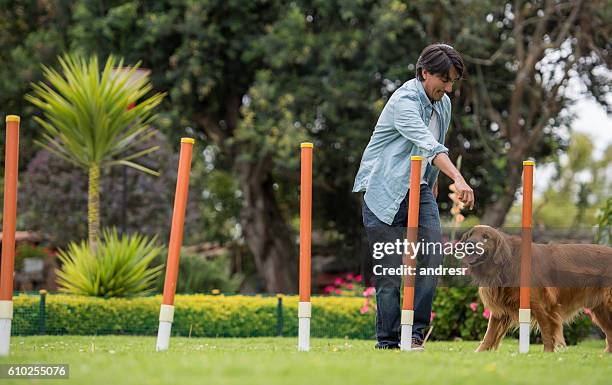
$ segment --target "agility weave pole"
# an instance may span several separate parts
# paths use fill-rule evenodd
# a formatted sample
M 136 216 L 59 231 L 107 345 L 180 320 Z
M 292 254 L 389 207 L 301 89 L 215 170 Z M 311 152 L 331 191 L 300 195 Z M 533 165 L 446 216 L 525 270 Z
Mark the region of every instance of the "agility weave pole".
M 168 349 L 174 313 L 174 299 L 178 275 L 180 252 L 182 243 L 184 220 L 187 200 L 192 154 L 192 148 L 195 141 L 190 138 L 182 138 L 179 161 L 177 183 L 176 187 L 168 254 L 163 294 L 163 301 L 160 309 L 158 333 L 156 347 L 156 351 L 163 351 Z
M 400 349 L 403 351 L 412 351 L 412 334 L 414 318 L 414 296 L 416 272 L 416 259 L 410 253 L 410 248 L 408 248 L 409 252 L 405 256 L 405 265 L 409 267 L 409 271 L 413 271 L 415 275 L 406 275 L 404 281 L 402 310 L 401 311 L 401 326 Z M 408 209 L 407 234 L 407 242 L 414 244 L 417 242 L 418 234 L 418 226 L 420 195 L 420 177 L 423 157 L 419 156 L 411 156 L 411 170 Z
M 0 356 L 8 356 L 10 348 L 11 325 L 13 316 L 13 304 L 12 300 L 15 248 L 16 216 L 18 171 L 19 133 L 20 117 L 15 115 L 7 115 L 6 121 L 5 164 L 3 221 L 2 234 L 2 251 L 0 285 Z
M 311 226 L 312 204 L 312 167 L 313 143 L 303 142 L 301 146 L 300 213 L 300 241 L 299 264 L 299 293 L 298 316 L 298 351 L 310 351 L 310 329 L 311 307 L 310 295 L 311 289 Z
M 522 213 L 521 261 L 520 274 L 520 295 L 519 318 L 519 353 L 529 353 L 529 343 L 531 318 L 530 299 L 531 273 L 531 262 L 532 252 L 531 248 L 532 242 L 532 210 L 533 188 L 533 178 L 535 162 L 530 160 L 523 162 L 523 190 Z

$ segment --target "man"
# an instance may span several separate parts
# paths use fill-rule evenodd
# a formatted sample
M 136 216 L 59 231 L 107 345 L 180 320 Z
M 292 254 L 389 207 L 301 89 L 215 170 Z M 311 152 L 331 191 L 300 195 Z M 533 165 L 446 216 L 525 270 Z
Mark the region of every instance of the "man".
M 441 242 L 441 229 L 438 208 L 435 198 L 437 194 L 437 177 L 440 170 L 454 181 L 460 200 L 471 210 L 474 204 L 473 191 L 448 157 L 448 149 L 443 145 L 451 115 L 451 103 L 446 93 L 450 93 L 455 82 L 463 76 L 464 66 L 461 56 L 451 46 L 444 44 L 433 44 L 424 49 L 416 63 L 416 78 L 406 82 L 390 97 L 379 118 L 369 142 L 364 152 L 352 192 L 365 191 L 362 209 L 363 221 L 370 245 L 371 251 L 375 243 L 390 242 L 405 238 L 407 222 L 407 203 L 410 175 L 410 156 L 421 155 L 426 159 L 422 166 L 421 175 L 418 240 L 428 242 Z M 403 276 L 375 275 L 377 309 L 376 322 L 377 348 L 384 349 L 399 348 L 400 334 L 400 292 Z M 412 349 L 423 350 L 424 331 L 429 326 L 432 303 L 438 277 L 417 275 L 415 284 L 414 317 Z M 434 252 L 429 254 L 420 252 L 417 256 L 417 270 L 422 267 L 434 267 L 441 264 L 443 256 Z M 374 262 L 386 267 L 399 267 L 402 263 L 403 254 L 390 254 Z

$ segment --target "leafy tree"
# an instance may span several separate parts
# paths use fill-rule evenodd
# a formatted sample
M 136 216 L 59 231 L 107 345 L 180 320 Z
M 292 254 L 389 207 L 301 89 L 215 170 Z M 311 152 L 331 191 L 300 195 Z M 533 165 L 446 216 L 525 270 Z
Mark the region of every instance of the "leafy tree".
M 33 140 L 38 139 L 40 130 L 30 118 L 36 108 L 25 100 L 23 96 L 32 90 L 29 84 L 43 79 L 41 64 L 53 64 L 59 55 L 67 49 L 68 43 L 67 33 L 69 29 L 71 14 L 71 3 L 59 0 L 32 1 L 28 0 L 0 0 L 0 49 L 2 53 L 0 59 L 0 115 L 15 114 L 21 115 L 20 132 L 20 172 L 26 169 L 28 162 L 37 150 Z M 5 135 L 0 135 L 0 142 L 4 148 Z M 0 167 L 4 170 L 4 157 L 0 157 Z
M 140 162 L 148 167 L 159 171 L 160 177 L 155 177 L 129 167 L 114 167 L 101 170 L 100 187 L 100 221 L 103 227 L 116 227 L 124 234 L 137 232 L 144 235 L 156 236 L 161 240 L 168 240 L 177 176 L 178 155 L 165 136 L 156 130 L 155 135 L 134 147 L 135 153 L 157 145 L 159 150 L 141 157 Z M 40 149 L 22 174 L 23 180 L 28 181 L 20 186 L 20 196 L 18 202 L 18 213 L 24 227 L 42 232 L 57 247 L 65 247 L 70 241 L 78 241 L 87 236 L 87 202 L 88 190 L 87 181 L 81 168 L 54 155 L 45 149 Z M 202 181 L 199 163 L 194 162 L 190 179 L 189 198 L 187 204 L 184 233 L 185 242 L 197 242 L 206 239 L 215 239 L 213 234 L 204 231 L 221 231 L 225 229 L 218 225 L 224 222 L 216 217 L 216 222 L 199 225 L 203 221 L 197 214 L 203 198 L 199 194 L 201 185 L 211 184 L 206 180 Z
M 213 236 L 226 240 L 229 227 L 237 239 L 245 239 L 268 291 L 295 290 L 296 249 L 293 224 L 298 211 L 299 141 L 306 139 L 315 141 L 314 227 L 330 245 L 330 254 L 341 256 L 354 267 L 362 250 L 359 198 L 350 191 L 359 160 L 380 111 L 391 93 L 414 75 L 414 65 L 423 46 L 436 41 L 447 41 L 464 54 L 469 75 L 453 93 L 453 120 L 447 142 L 453 160 L 462 155 L 467 180 L 475 187 L 479 205 L 474 213 L 493 225 L 503 220 L 520 184 L 520 162 L 528 155 L 539 161 L 552 160 L 569 145 L 559 134 L 572 120 L 563 110 L 570 102 L 565 95 L 568 74 L 576 72 L 585 79 L 588 91 L 603 103 L 609 86 L 595 68 L 609 65 L 610 5 L 608 0 L 566 2 L 540 1 L 501 2 L 484 0 L 466 2 L 418 0 L 298 1 L 212 1 L 164 0 L 149 2 L 112 0 L 73 3 L 67 10 L 69 23 L 60 36 L 70 36 L 70 49 L 85 54 L 123 54 L 131 63 L 140 60 L 152 71 L 151 79 L 156 89 L 168 91 L 159 125 L 172 141 L 186 133 L 199 137 L 212 161 L 206 162 L 201 187 L 211 197 L 202 212 L 204 221 L 227 218 Z M 448 180 L 442 176 L 440 197 L 446 197 Z M 22 37 L 32 36 L 34 28 L 24 30 Z M 24 57 L 35 56 L 26 44 Z M 57 28 L 54 19 L 43 30 Z M 441 210 L 447 210 L 449 202 L 440 201 Z M 230 204 L 219 204 L 227 197 Z
M 601 244 L 612 246 L 612 197 L 609 197 L 601 209 L 598 218 L 598 231 L 596 235 L 596 241 Z
M 214 167 L 235 172 L 244 203 L 240 218 L 242 232 L 270 291 L 295 289 L 293 270 L 296 254 L 288 221 L 297 213 L 297 143 L 304 138 L 315 140 L 315 222 L 328 239 L 334 239 L 336 254 L 358 256 L 360 235 L 359 202 L 350 190 L 359 159 L 380 111 L 390 94 L 413 75 L 418 52 L 430 41 L 449 41 L 465 55 L 471 75 L 453 95 L 455 115 L 448 143 L 453 158 L 463 154 L 469 180 L 475 185 L 484 221 L 495 224 L 503 220 L 520 182 L 520 162 L 528 155 L 542 161 L 565 146 L 556 129 L 568 123 L 559 113 L 568 103 L 563 92 L 569 72 L 576 70 L 588 77 L 593 94 L 601 90 L 602 82 L 592 70 L 603 62 L 605 42 L 605 14 L 598 13 L 596 3 L 519 2 L 510 4 L 482 0 L 468 3 L 384 0 L 347 2 L 339 1 L 244 2 L 161 2 L 141 7 L 135 2 L 110 2 L 106 8 L 79 5 L 76 21 L 84 35 L 75 35 L 75 45 L 110 52 L 131 48 L 130 54 L 147 58 L 145 65 L 155 69 L 153 78 L 159 88 L 169 89 L 169 101 L 182 110 L 170 109 L 168 116 L 181 126 L 189 126 L 220 150 Z M 551 77 L 552 67 L 543 61 L 552 52 L 560 53 L 555 63 L 562 71 L 561 78 Z
M 609 0 L 558 2 L 547 0 L 540 1 L 495 2 L 478 1 L 453 8 L 450 2 L 443 2 L 441 16 L 431 15 L 428 30 L 446 40 L 453 41 L 464 55 L 472 70 L 472 77 L 459 92 L 463 94 L 455 111 L 468 111 L 473 116 L 455 125 L 469 135 L 458 134 L 459 145 L 454 147 L 467 155 L 466 171 L 474 164 L 470 177 L 474 176 L 478 185 L 489 185 L 490 198 L 486 201 L 481 221 L 499 227 L 512 204 L 521 180 L 521 162 L 528 157 L 544 160 L 552 157 L 566 145 L 559 134 L 561 128 L 567 128 L 571 120 L 565 110 L 571 103 L 566 92 L 570 76 L 577 73 L 584 80 L 590 93 L 609 109 L 604 93 L 609 89 L 609 82 L 597 67 L 610 67 L 610 56 L 605 53 L 611 48 L 609 40 L 610 24 L 606 21 L 612 13 Z
M 157 175 L 154 171 L 133 161 L 155 150 L 156 146 L 134 153 L 133 148 L 137 144 L 151 136 L 153 132 L 148 130 L 148 124 L 154 119 L 153 108 L 161 102 L 163 94 L 159 93 L 141 101 L 134 108 L 127 109 L 146 95 L 152 88 L 146 77 L 130 79 L 137 67 L 124 74 L 113 76 L 113 68 L 123 66 L 123 60 L 118 61 L 110 55 L 101 74 L 97 56 L 87 60 L 82 57 L 67 55 L 60 59 L 62 74 L 46 66 L 44 70 L 47 84 L 43 82 L 33 85 L 34 91 L 32 95 L 27 95 L 26 99 L 44 112 L 44 119 L 38 117 L 34 118 L 45 130 L 43 138 L 39 143 L 52 153 L 79 167 L 84 168 L 89 173 L 88 207 L 88 234 L 89 244 L 95 251 L 99 229 L 99 185 L 100 169 L 117 165 L 129 166 L 138 170 Z
M 144 66 L 154 69 L 152 78 L 157 87 L 168 90 L 167 117 L 169 118 L 168 129 L 171 136 L 178 136 L 178 132 L 169 130 L 171 126 L 192 127 L 194 134 L 218 150 L 214 165 L 216 169 L 233 172 L 238 182 L 243 203 L 239 218 L 241 235 L 245 238 L 268 291 L 293 291 L 297 286 L 293 274 L 297 253 L 291 230 L 286 217 L 279 207 L 278 198 L 268 164 L 260 162 L 257 154 L 249 154 L 244 140 L 235 140 L 240 123 L 243 98 L 253 83 L 257 70 L 261 68 L 263 58 L 257 48 L 258 39 L 267 34 L 273 22 L 283 15 L 282 1 L 259 1 L 247 2 L 231 0 L 223 2 L 162 1 L 144 5 L 137 2 L 111 2 L 105 8 L 82 3 L 75 8 L 75 49 L 86 51 L 94 47 L 104 53 L 130 51 L 128 58 L 142 57 Z
M 609 157 L 610 149 L 599 159 L 593 157 L 593 143 L 587 134 L 574 132 L 570 139 L 567 153 L 556 163 L 557 173 L 535 208 L 534 217 L 541 217 L 551 226 L 573 228 L 585 224 L 589 225 L 595 222 L 595 208 L 601 205 L 609 195 L 610 190 L 608 186 L 610 182 L 606 176 L 612 164 Z

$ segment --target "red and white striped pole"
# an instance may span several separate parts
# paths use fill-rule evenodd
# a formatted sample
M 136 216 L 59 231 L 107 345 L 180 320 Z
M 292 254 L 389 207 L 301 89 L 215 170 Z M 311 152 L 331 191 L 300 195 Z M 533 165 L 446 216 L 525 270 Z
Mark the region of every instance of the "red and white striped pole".
M 187 200 L 192 154 L 192 148 L 195 141 L 190 138 L 181 138 L 181 145 L 177 181 L 170 237 L 163 296 L 163 302 L 160 309 L 158 333 L 156 347 L 156 351 L 163 351 L 168 349 L 174 312 L 174 299 L 178 275 L 180 252 L 182 243 L 184 220 Z
M 10 349 L 11 326 L 13 315 L 13 304 L 12 300 L 15 248 L 16 216 L 18 171 L 19 133 L 20 117 L 15 115 L 7 115 L 6 122 L 5 163 L 3 220 L 2 235 L 2 251 L 0 281 L 0 356 L 8 356 Z
M 519 353 L 529 353 L 529 343 L 531 318 L 530 303 L 531 271 L 531 262 L 532 252 L 531 248 L 532 242 L 532 209 L 533 187 L 533 178 L 535 162 L 530 160 L 523 162 L 523 190 L 522 213 L 521 263 L 520 272 L 520 295 L 519 318 Z
M 404 264 L 415 274 L 408 274 L 405 276 L 403 292 L 403 301 L 401 315 L 401 324 L 400 347 L 402 351 L 412 351 L 412 334 L 414 319 L 414 296 L 416 272 L 416 255 L 412 256 L 410 251 L 415 249 L 409 247 L 408 252 L 405 256 Z M 411 171 L 408 210 L 407 233 L 407 239 L 409 244 L 416 244 L 418 236 L 418 226 L 420 195 L 420 178 L 423 156 L 411 156 Z
M 310 295 L 311 289 L 311 224 L 312 202 L 312 167 L 313 147 L 313 143 L 301 143 L 301 170 L 300 205 L 300 233 L 299 288 L 298 319 L 298 351 L 310 351 L 310 329 L 311 307 Z

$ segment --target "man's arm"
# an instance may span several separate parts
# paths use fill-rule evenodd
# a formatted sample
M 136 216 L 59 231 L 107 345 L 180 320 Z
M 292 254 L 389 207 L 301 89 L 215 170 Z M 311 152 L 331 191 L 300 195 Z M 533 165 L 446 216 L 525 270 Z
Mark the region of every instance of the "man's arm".
M 446 175 L 453 180 L 457 189 L 458 197 L 470 210 L 473 209 L 474 203 L 474 193 L 472 189 L 465 181 L 463 177 L 453 164 L 445 151 L 441 153 L 437 154 L 433 160 L 433 164 Z
M 412 143 L 420 149 L 419 155 L 423 155 L 429 164 L 433 164 L 433 158 L 439 153 L 444 152 L 448 152 L 447 148 L 436 140 L 431 132 L 422 119 L 419 112 L 419 102 L 417 93 L 409 93 L 400 97 L 394 106 L 394 125 L 398 132 Z

